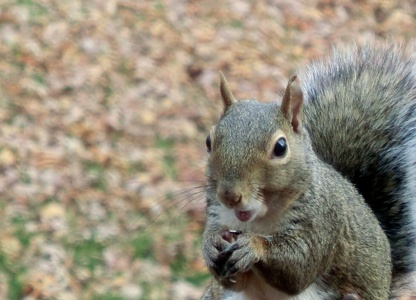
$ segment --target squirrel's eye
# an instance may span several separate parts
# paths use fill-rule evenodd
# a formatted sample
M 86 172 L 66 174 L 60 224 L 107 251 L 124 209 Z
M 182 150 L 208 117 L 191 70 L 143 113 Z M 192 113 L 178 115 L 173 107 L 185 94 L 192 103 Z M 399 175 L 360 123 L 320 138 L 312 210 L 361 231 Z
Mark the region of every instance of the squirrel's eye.
M 208 137 L 206 139 L 206 144 L 208 154 L 210 151 L 211 153 L 211 139 L 209 134 Z
M 276 142 L 273 150 L 273 154 L 277 157 L 282 157 L 286 154 L 287 148 L 287 144 L 285 138 L 281 137 L 283 138 L 279 138 Z

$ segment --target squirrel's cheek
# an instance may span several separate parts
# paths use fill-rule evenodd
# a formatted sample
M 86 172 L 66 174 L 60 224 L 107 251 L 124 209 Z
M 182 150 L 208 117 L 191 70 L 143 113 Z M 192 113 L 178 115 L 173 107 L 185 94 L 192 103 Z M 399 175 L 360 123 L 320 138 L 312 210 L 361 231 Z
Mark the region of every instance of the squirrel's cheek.
M 266 215 L 269 209 L 268 208 L 266 204 L 262 202 L 260 207 L 259 208 L 257 215 L 258 217 L 262 217 Z
M 262 200 L 256 199 L 249 202 L 246 206 L 248 208 L 252 215 L 251 219 L 252 221 L 254 220 L 255 222 L 255 219 L 263 217 L 268 213 L 269 209 L 267 205 L 264 200 Z

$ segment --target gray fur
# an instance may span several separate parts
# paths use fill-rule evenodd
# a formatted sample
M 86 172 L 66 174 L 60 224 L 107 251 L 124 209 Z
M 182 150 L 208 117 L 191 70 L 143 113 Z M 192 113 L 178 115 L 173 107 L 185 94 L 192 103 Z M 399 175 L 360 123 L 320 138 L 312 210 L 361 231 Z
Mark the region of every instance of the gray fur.
M 416 271 L 416 157 L 416 70 L 416 62 L 407 56 L 401 46 L 385 45 L 369 45 L 341 50 L 335 49 L 331 60 L 313 63 L 299 76 L 306 100 L 305 106 L 306 126 L 311 136 L 314 149 L 321 158 L 352 181 L 371 207 L 380 221 L 391 243 L 393 263 L 393 278 L 395 282 L 412 281 L 411 274 Z

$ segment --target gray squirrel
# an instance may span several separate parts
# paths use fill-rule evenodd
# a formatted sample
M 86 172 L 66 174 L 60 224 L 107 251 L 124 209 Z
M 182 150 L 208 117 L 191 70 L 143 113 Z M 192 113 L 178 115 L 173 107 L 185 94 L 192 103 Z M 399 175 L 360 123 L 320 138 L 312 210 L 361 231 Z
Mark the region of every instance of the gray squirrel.
M 202 299 L 385 299 L 414 294 L 414 276 L 416 268 L 416 156 L 413 152 L 416 146 L 416 62 L 405 56 L 399 47 L 367 45 L 343 50 L 334 50 L 332 60 L 314 63 L 300 74 L 300 87 L 294 77 L 290 80 L 280 105 L 276 103 L 262 104 L 253 100 L 235 101 L 224 77 L 220 84 L 225 113 L 211 131 L 206 142 L 210 154 L 207 165 L 207 218 L 202 247 L 205 260 L 215 279 Z

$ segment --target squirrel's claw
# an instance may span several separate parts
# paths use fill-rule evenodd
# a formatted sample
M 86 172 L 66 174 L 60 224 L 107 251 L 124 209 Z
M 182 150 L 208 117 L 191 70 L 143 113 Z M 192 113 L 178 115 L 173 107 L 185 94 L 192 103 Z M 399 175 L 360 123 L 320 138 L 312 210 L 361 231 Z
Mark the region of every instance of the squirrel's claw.
M 249 271 L 253 265 L 259 261 L 259 258 L 254 250 L 251 245 L 251 240 L 250 236 L 241 236 L 241 238 L 231 245 L 220 254 L 225 257 L 229 257 L 225 264 L 221 273 L 222 278 L 227 278 L 236 274 L 236 273 Z

